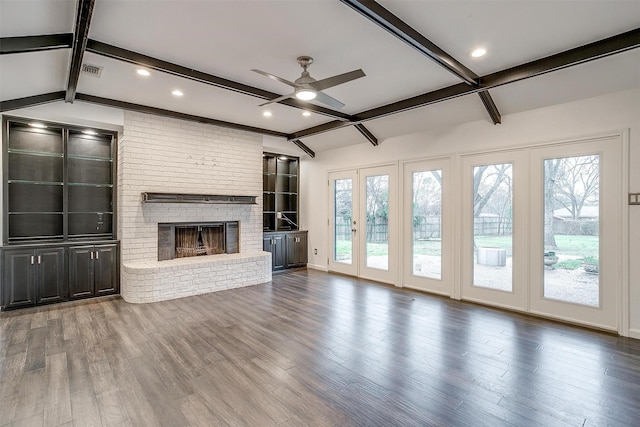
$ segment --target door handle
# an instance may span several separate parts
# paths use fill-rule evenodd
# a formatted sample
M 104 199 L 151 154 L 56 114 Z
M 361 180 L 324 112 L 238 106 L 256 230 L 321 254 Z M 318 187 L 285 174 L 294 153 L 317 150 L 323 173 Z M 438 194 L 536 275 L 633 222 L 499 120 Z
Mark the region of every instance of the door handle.
M 94 253 L 92 250 L 90 253 L 90 259 L 93 260 L 94 258 Z
M 41 264 L 41 257 L 39 254 L 37 258 L 37 263 L 40 264 Z
M 96 260 L 99 259 L 99 252 L 97 251 L 95 251 L 95 258 Z
M 34 265 L 34 256 L 31 256 L 30 259 L 31 265 Z

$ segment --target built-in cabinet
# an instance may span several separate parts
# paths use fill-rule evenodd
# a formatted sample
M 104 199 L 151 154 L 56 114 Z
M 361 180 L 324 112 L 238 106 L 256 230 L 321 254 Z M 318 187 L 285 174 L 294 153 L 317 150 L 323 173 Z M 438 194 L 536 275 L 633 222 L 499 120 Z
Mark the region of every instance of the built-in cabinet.
M 276 271 L 306 266 L 307 260 L 307 231 L 299 231 L 298 222 L 299 158 L 291 156 L 273 153 L 263 153 L 263 250 L 271 252 L 272 256 L 272 270 Z
M 302 231 L 300 232 L 286 234 L 286 267 L 291 268 L 302 267 L 306 266 L 308 258 L 307 249 L 307 231 Z
M 3 287 L 4 301 L 3 305 L 7 308 L 14 308 L 61 301 L 65 299 L 64 254 L 64 248 L 41 248 L 37 249 L 27 248 L 3 250 Z
M 3 309 L 62 301 L 71 298 L 93 296 L 118 292 L 118 244 L 115 238 L 115 168 L 116 136 L 114 132 L 8 117 L 3 117 L 3 210 L 2 285 L 0 289 L 0 303 Z M 88 247 L 92 248 L 87 254 L 91 262 L 82 266 L 77 263 L 76 250 L 81 251 Z
M 264 232 L 273 231 L 289 231 L 298 229 L 298 188 L 299 182 L 299 158 L 271 153 L 263 153 L 263 228 Z
M 69 286 L 70 298 L 82 298 L 114 293 L 116 292 L 117 258 L 117 245 L 111 244 L 109 245 L 93 245 L 73 247 L 69 247 Z
M 272 271 L 284 270 L 288 268 L 306 267 L 308 257 L 307 246 L 307 231 L 291 231 L 289 232 L 272 232 L 264 233 L 263 240 L 263 250 L 272 253 Z

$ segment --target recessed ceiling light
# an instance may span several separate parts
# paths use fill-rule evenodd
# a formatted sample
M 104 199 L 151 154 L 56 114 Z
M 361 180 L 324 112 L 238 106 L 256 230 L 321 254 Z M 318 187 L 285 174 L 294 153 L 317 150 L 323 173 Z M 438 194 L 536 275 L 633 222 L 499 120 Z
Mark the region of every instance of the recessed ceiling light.
M 33 123 L 29 123 L 29 126 L 37 128 L 46 128 L 48 127 L 44 124 L 39 122 L 31 122 Z
M 93 130 L 89 129 L 87 129 L 82 131 L 83 134 L 92 135 L 97 135 L 97 132 Z
M 272 115 L 273 114 L 269 111 L 264 111 L 263 114 L 264 117 L 271 117 Z
M 477 48 L 471 52 L 471 56 L 475 58 L 478 58 L 483 56 L 487 53 L 486 49 L 482 48 Z
M 309 111 L 305 111 L 301 114 L 306 117 L 312 116 L 311 115 L 311 113 Z
M 180 97 L 184 95 L 185 94 L 181 91 L 176 89 L 171 92 L 173 96 Z
M 150 76 L 150 72 L 148 70 L 144 69 L 137 69 L 136 72 L 138 75 L 143 76 Z

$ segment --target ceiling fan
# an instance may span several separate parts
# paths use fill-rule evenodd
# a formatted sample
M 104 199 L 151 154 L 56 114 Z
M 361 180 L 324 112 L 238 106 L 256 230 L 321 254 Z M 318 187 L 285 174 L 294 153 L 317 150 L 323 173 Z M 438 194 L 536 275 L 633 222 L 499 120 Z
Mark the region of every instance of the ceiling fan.
M 334 108 L 338 109 L 344 107 L 343 103 L 328 95 L 321 91 L 365 76 L 365 73 L 360 69 L 338 75 L 320 80 L 316 80 L 311 77 L 307 69 L 313 62 L 313 58 L 308 56 L 299 56 L 297 61 L 303 69 L 301 76 L 293 82 L 287 80 L 269 73 L 256 69 L 251 69 L 253 71 L 290 86 L 294 88 L 294 92 L 289 94 L 278 97 L 260 105 L 261 106 L 281 101 L 285 99 L 293 97 L 305 101 L 315 100 Z

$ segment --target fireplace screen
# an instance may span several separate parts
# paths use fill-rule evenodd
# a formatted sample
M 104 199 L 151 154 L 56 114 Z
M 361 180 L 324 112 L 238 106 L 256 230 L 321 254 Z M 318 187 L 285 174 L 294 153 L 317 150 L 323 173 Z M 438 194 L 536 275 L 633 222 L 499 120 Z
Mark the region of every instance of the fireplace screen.
M 239 232 L 238 221 L 232 222 L 221 222 L 196 224 L 188 223 L 158 224 L 158 260 L 197 256 L 239 252 Z

